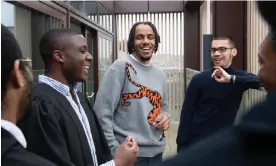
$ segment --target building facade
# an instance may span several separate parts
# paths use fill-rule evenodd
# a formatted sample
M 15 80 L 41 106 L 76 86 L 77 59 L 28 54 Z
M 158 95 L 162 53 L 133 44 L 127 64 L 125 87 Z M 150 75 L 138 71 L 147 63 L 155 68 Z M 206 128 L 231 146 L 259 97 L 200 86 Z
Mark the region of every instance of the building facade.
M 1 1 L 1 23 L 9 28 L 15 35 L 21 47 L 24 56 L 32 59 L 32 68 L 35 81 L 37 81 L 37 76 L 43 73 L 44 65 L 41 57 L 39 54 L 38 46 L 41 36 L 48 30 L 52 28 L 71 28 L 84 35 L 87 39 L 89 50 L 94 59 L 91 65 L 90 70 L 89 78 L 87 82 L 83 84 L 80 90 L 85 93 L 90 94 L 96 91 L 100 82 L 99 71 L 103 68 L 110 66 L 116 57 L 116 51 L 114 51 L 115 21 L 114 13 L 111 12 L 102 1 L 77 1 L 73 2 L 69 1 Z

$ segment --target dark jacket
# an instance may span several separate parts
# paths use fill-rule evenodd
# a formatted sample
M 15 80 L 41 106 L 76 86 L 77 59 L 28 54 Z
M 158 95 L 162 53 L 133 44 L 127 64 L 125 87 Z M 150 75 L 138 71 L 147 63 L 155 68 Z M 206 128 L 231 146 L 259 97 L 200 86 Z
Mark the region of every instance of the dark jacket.
M 179 153 L 179 155 L 164 162 L 161 166 L 210 166 L 249 166 L 276 166 L 276 157 L 275 159 L 276 152 L 276 93 L 272 92 L 267 94 L 267 99 L 263 102 L 253 107 L 245 117 L 241 121 L 238 125 L 226 128 L 211 136 L 191 146 L 186 150 Z
M 55 166 L 54 164 L 49 161 L 27 151 L 24 148 L 9 132 L 2 128 L 1 131 L 1 165 L 4 166 Z

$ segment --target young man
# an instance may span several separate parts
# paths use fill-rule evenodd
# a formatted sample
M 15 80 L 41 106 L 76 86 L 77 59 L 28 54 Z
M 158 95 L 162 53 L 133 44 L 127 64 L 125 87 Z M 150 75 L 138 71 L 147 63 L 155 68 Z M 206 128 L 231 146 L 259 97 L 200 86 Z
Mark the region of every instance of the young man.
M 260 67 L 258 75 L 268 93 L 267 97 L 265 101 L 253 107 L 237 126 L 229 127 L 198 143 L 190 147 L 175 157 L 163 163 L 162 166 L 180 166 L 185 165 L 202 166 L 207 165 L 240 166 L 258 166 L 262 165 L 271 166 L 275 166 L 276 164 L 275 156 L 276 152 L 276 87 L 276 39 L 276 22 L 275 18 L 276 10 L 276 3 L 272 1 L 258 1 L 259 7 L 261 13 L 272 27 L 271 31 L 260 45 L 259 55 L 260 61 Z
M 165 140 L 163 132 L 169 128 L 170 124 L 167 108 L 168 108 L 168 100 L 165 77 L 163 71 L 149 63 L 153 53 L 157 51 L 160 38 L 155 26 L 149 22 L 138 22 L 131 28 L 128 41 L 128 49 L 129 55 L 115 61 L 106 72 L 99 89 L 96 98 L 94 109 L 102 126 L 110 148 L 113 154 L 117 151 L 119 144 L 123 142 L 124 138 L 128 135 L 132 135 L 136 140 L 139 146 L 139 156 L 135 165 L 138 166 L 145 166 L 150 165 L 153 163 L 160 163 L 162 160 L 162 154 L 165 148 Z
M 29 166 L 33 165 L 48 166 L 54 166 L 54 164 L 48 161 L 25 150 L 27 145 L 26 140 L 22 132 L 15 124 L 26 115 L 30 111 L 30 107 L 28 107 L 30 102 L 30 94 L 32 82 L 31 65 L 31 60 L 27 59 L 23 59 L 21 49 L 14 36 L 5 26 L 1 25 L 1 59 L 2 63 L 1 66 L 1 164 L 4 166 L 13 166 L 20 165 Z
M 109 150 L 101 127 L 94 113 L 86 99 L 78 90 L 78 83 L 87 80 L 89 67 L 93 57 L 89 53 L 86 39 L 81 35 L 69 29 L 52 29 L 43 35 L 39 45 L 40 53 L 45 65 L 45 75 L 39 75 L 39 83 L 34 86 L 32 93 L 32 105 L 33 113 L 26 119 L 20 125 L 27 138 L 28 144 L 28 150 L 40 155 L 61 166 L 86 166 L 91 165 L 96 166 L 100 165 L 105 166 L 132 166 L 136 160 L 138 148 L 135 140 L 131 137 L 126 137 L 120 146 L 118 151 L 115 155 L 113 160 Z
M 195 75 L 191 80 L 186 92 L 186 95 L 181 112 L 180 122 L 176 141 L 178 146 L 177 148 L 178 152 L 186 148 L 192 144 L 208 136 L 222 128 L 233 124 L 241 102 L 243 93 L 250 88 L 255 89 L 259 89 L 261 86 L 260 82 L 256 75 L 239 70 L 236 70 L 231 66 L 232 60 L 237 54 L 237 50 L 234 43 L 230 37 L 218 37 L 213 39 L 210 50 L 214 66 L 214 69 L 207 70 Z

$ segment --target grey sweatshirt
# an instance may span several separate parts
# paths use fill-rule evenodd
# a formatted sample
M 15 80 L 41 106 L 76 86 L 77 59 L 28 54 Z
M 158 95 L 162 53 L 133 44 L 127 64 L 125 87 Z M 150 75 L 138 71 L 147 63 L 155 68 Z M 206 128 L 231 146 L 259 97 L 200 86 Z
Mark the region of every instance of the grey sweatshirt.
M 165 76 L 162 70 L 151 65 L 147 66 L 141 64 L 132 57 L 128 55 L 116 60 L 106 72 L 100 85 L 96 98 L 94 109 L 103 129 L 105 135 L 109 146 L 113 155 L 115 154 L 117 148 L 124 140 L 128 136 L 133 136 L 137 142 L 139 147 L 139 157 L 152 157 L 164 151 L 166 141 L 164 137 L 162 139 L 162 133 L 150 125 L 150 120 L 154 120 L 154 113 L 158 113 L 158 109 L 167 114 L 168 100 Z M 155 112 L 151 112 L 154 108 Z

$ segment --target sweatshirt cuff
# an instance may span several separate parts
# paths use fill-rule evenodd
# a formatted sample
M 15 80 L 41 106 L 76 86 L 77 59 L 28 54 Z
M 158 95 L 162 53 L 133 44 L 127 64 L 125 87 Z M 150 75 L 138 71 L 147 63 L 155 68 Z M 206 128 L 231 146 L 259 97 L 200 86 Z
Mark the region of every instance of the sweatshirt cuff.
M 171 116 L 170 115 L 168 112 L 162 112 L 168 116 L 169 120 L 171 120 Z
M 110 151 L 111 151 L 111 155 L 114 157 L 115 154 L 119 146 L 119 145 L 112 147 Z

